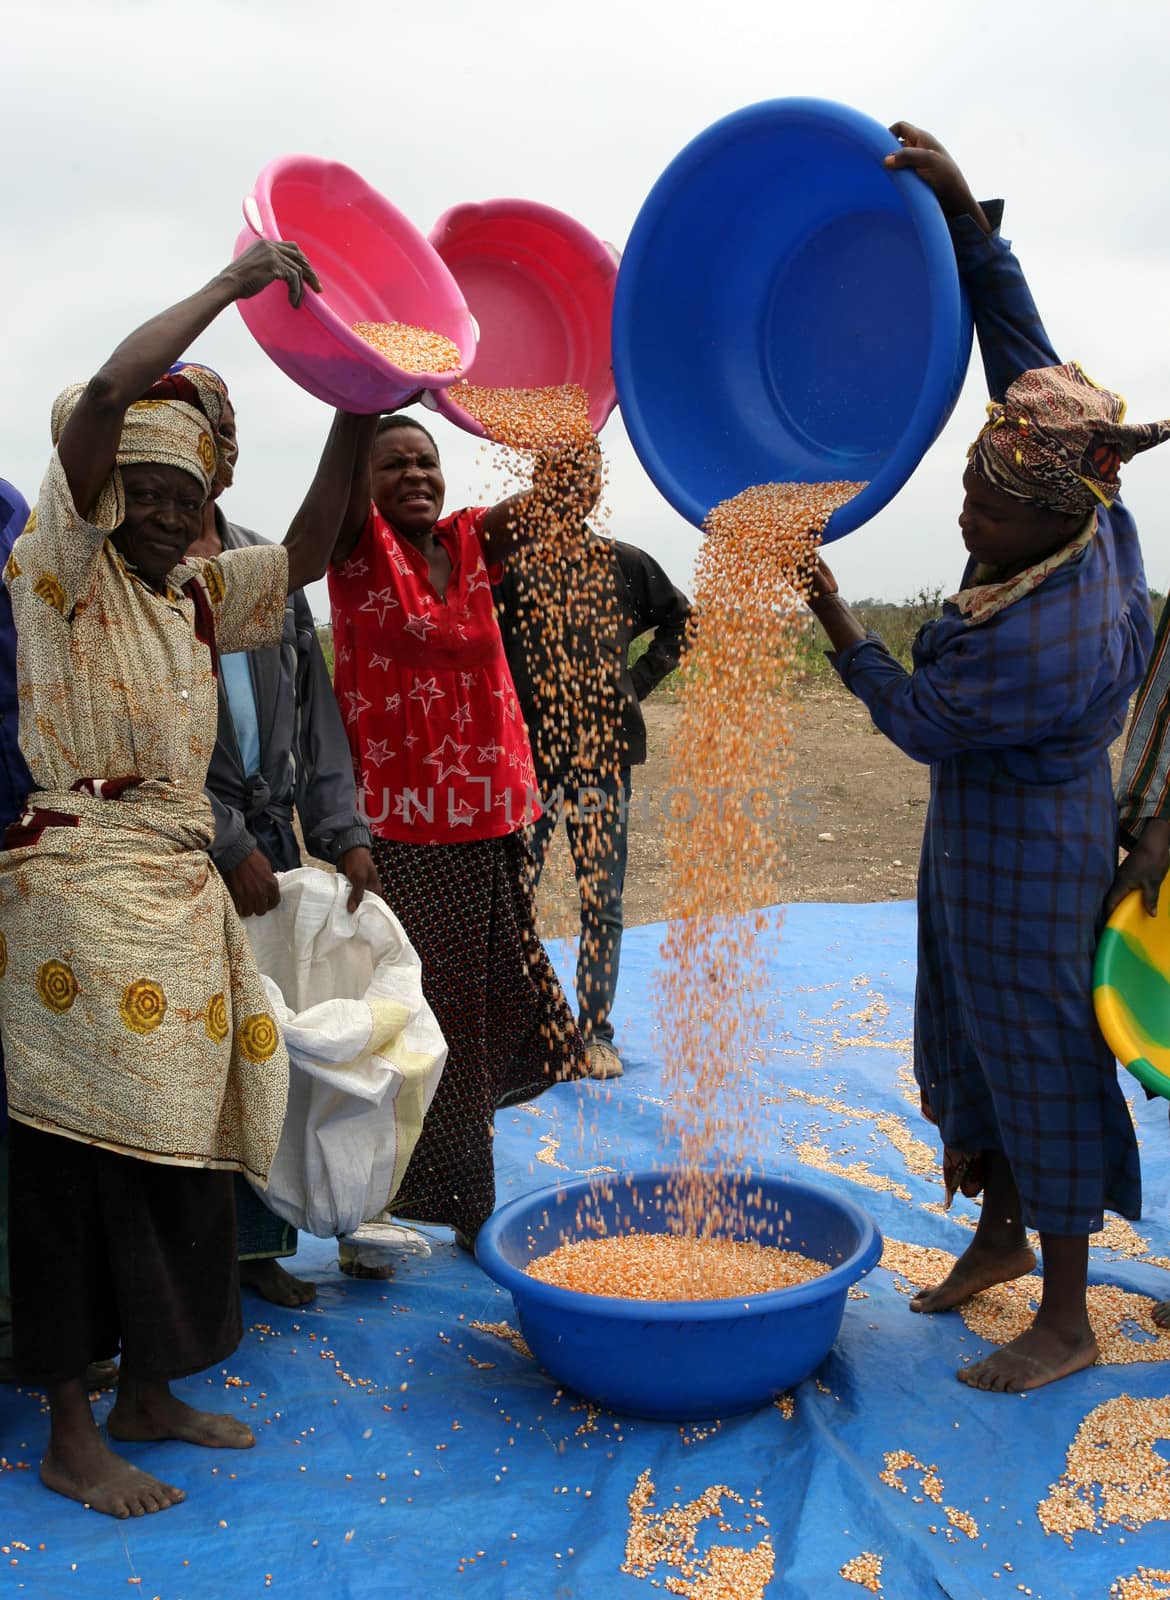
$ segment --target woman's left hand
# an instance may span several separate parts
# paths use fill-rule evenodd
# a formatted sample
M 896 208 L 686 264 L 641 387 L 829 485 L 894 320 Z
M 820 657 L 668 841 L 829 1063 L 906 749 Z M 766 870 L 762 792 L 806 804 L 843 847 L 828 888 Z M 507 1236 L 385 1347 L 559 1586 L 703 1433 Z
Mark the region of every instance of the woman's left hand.
M 367 847 L 355 846 L 340 856 L 337 863 L 338 869 L 350 882 L 351 893 L 347 902 L 347 910 L 351 913 L 356 912 L 366 892 L 382 897 L 382 888 L 377 870 L 370 851 Z
M 1138 841 L 1118 868 L 1112 885 L 1104 902 L 1103 915 L 1108 918 L 1128 894 L 1136 889 L 1140 891 L 1145 912 L 1152 917 L 1156 915 L 1161 886 L 1170 868 L 1170 823 L 1152 818 L 1146 824 Z

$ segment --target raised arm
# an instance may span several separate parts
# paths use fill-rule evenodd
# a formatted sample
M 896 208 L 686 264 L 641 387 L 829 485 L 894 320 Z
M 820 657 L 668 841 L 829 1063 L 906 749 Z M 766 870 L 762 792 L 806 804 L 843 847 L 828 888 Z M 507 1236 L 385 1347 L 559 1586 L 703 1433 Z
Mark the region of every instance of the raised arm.
M 378 417 L 354 415 L 338 411 L 334 420 L 312 484 L 283 541 L 288 554 L 288 593 L 323 577 L 331 560 L 342 561 L 359 538 L 369 507 L 369 453 Z M 346 546 L 348 536 L 363 482 L 365 497 L 357 530 Z
M 321 285 L 298 245 L 259 241 L 194 294 L 157 315 L 126 338 L 91 379 L 62 431 L 57 450 L 78 515 L 85 519 L 114 467 L 125 411 L 184 353 L 193 340 L 233 301 L 255 295 L 277 279 L 287 283 L 292 305 L 300 305 L 305 282 L 318 291 Z
M 932 189 L 949 224 L 960 274 L 969 296 L 990 396 L 1001 401 L 1009 385 L 1025 371 L 1060 364 L 1060 358 L 1050 342 L 1017 259 L 998 231 L 1003 209 L 1002 202 L 977 203 L 958 165 L 934 137 L 911 124 L 899 121 L 890 130 L 904 145 L 885 159 L 888 168 L 912 170 Z
M 578 531 L 598 500 L 601 478 L 601 452 L 595 438 L 582 445 L 568 445 L 536 457 L 532 487 L 489 508 L 484 517 L 482 539 L 486 558 L 489 562 L 504 560 L 509 551 L 532 542 L 543 529 L 558 526 Z
M 338 535 L 331 558 L 336 565 L 346 561 L 359 541 L 368 518 L 372 498 L 370 456 L 379 416 L 373 415 L 358 419 L 360 425 L 355 432 L 353 457 L 351 463 L 349 489 Z

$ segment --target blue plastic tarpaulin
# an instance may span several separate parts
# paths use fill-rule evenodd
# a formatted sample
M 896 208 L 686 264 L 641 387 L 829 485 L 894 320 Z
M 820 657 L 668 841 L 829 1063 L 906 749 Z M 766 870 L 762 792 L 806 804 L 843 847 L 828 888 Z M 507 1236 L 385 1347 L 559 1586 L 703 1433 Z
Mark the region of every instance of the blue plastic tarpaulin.
M 169 1600 L 231 1600 L 256 1595 L 354 1600 L 419 1595 L 637 1600 L 670 1583 L 699 1600 L 723 1600 L 736 1590 L 700 1587 L 667 1560 L 639 1576 L 623 1571 L 631 1491 L 648 1471 L 658 1511 L 726 1485 L 725 1516 L 700 1522 L 696 1547 L 770 1545 L 774 1567 L 766 1600 L 863 1594 L 839 1569 L 864 1552 L 882 1557 L 882 1593 L 894 1599 L 1107 1596 L 1116 1580 L 1170 1565 L 1168 1439 L 1147 1433 L 1102 1471 L 1143 1471 L 1163 1492 L 1126 1512 L 1117 1495 L 1072 1483 L 1062 1498 L 1085 1525 L 1068 1542 L 1044 1529 L 1038 1510 L 1061 1479 L 1078 1427 L 1109 1402 L 1124 1394 L 1170 1408 L 1170 1343 L 1130 1320 L 1113 1351 L 1128 1357 L 1023 1397 L 975 1393 L 956 1381 L 955 1369 L 990 1346 L 960 1315 L 912 1316 L 906 1299 L 917 1268 L 877 1269 L 849 1302 L 835 1351 L 783 1408 L 687 1427 L 600 1415 L 550 1380 L 507 1337 L 472 1324 L 518 1324 L 510 1300 L 436 1228 L 429 1258 L 403 1256 L 390 1283 L 352 1281 L 339 1273 L 331 1245 L 306 1241 L 294 1268 L 320 1285 L 316 1305 L 291 1313 L 246 1297 L 244 1343 L 225 1368 L 177 1386 L 192 1403 L 237 1411 L 256 1427 L 257 1448 L 237 1454 L 169 1445 L 122 1447 L 135 1461 L 188 1490 L 179 1508 L 119 1524 L 56 1498 L 38 1484 L 34 1467 L 48 1435 L 43 1398 L 11 1389 L 0 1392 L 0 1589 L 48 1600 L 134 1595 Z M 919 1118 L 909 1067 L 914 964 L 914 908 L 896 905 L 793 906 L 762 936 L 772 991 L 761 1058 L 752 1067 L 759 1104 L 755 1160 L 845 1193 L 870 1209 L 888 1240 L 958 1253 L 970 1238 L 971 1202 L 944 1216 L 934 1131 Z M 662 1083 L 654 1006 L 661 928 L 627 932 L 617 1022 L 626 1075 L 612 1084 L 565 1085 L 496 1119 L 499 1201 L 599 1164 L 636 1168 L 661 1159 Z M 1142 1144 L 1147 1216 L 1136 1228 L 1115 1224 L 1093 1255 L 1091 1281 L 1159 1299 L 1170 1294 L 1170 1188 L 1166 1106 L 1128 1084 Z M 900 1451 L 919 1465 L 894 1474 L 887 1456 Z M 553 947 L 566 980 L 572 951 Z

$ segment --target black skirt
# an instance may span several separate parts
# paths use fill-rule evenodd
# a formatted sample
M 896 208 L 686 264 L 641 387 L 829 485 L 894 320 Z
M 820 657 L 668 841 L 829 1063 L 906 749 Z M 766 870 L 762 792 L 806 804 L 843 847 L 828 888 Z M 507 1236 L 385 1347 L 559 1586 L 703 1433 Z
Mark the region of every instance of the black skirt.
M 23 1380 L 48 1383 L 82 1376 L 88 1364 L 120 1354 L 125 1369 L 138 1377 L 167 1380 L 191 1375 L 222 1361 L 236 1349 L 242 1336 L 232 1173 L 143 1161 L 11 1122 L 9 1130 L 9 1243 L 15 1363 Z
M 393 1212 L 404 1219 L 449 1224 L 472 1239 L 494 1208 L 493 1120 L 496 1108 L 536 1097 L 555 1082 L 587 1073 L 584 1045 L 560 983 L 536 931 L 527 852 L 522 834 L 456 844 L 417 845 L 374 838 L 373 852 L 386 898 L 421 960 L 423 990 L 448 1044 L 448 1059 L 398 1195 L 392 1201 Z

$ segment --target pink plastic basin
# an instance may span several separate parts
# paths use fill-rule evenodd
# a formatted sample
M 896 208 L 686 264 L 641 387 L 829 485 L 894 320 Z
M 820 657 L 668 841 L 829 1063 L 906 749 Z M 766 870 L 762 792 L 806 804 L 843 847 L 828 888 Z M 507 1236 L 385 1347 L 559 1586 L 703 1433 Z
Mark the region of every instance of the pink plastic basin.
M 472 384 L 497 387 L 540 387 L 577 383 L 588 393 L 591 423 L 598 432 L 617 404 L 611 361 L 611 322 L 617 263 L 613 250 L 567 214 L 533 201 L 497 198 L 480 204 L 463 204 L 445 212 L 432 229 L 429 242 L 453 274 L 478 325 L 478 347 L 473 368 L 464 374 Z M 482 437 L 484 427 L 457 404 L 455 391 L 448 388 L 434 394 L 435 409 L 463 428 Z
M 351 331 L 355 321 L 400 321 L 447 335 L 459 348 L 463 370 L 470 368 L 476 349 L 474 325 L 458 283 L 422 234 L 401 213 L 347 166 L 301 154 L 273 160 L 260 174 L 243 210 L 249 225 L 237 238 L 236 256 L 249 247 L 257 233 L 269 239 L 293 241 L 301 246 L 323 284 L 320 296 L 307 288 L 300 309 L 292 309 L 285 285 L 278 282 L 252 298 L 237 302 L 246 326 L 273 361 L 301 387 L 332 406 L 359 414 L 394 409 L 423 389 L 436 390 L 454 381 L 457 373 L 405 373 Z

